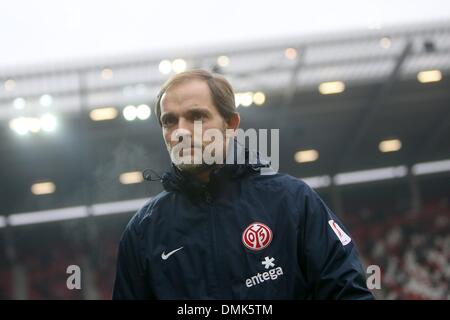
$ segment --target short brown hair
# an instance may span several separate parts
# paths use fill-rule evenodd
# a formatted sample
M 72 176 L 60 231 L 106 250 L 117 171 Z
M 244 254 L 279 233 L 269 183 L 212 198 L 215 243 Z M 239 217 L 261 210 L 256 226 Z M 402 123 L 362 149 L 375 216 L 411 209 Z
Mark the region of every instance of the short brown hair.
M 197 79 L 205 81 L 209 87 L 213 102 L 221 116 L 227 121 L 236 113 L 235 96 L 232 88 L 229 82 L 225 78 L 225 77 L 219 74 L 200 69 L 194 69 L 183 72 L 174 75 L 165 82 L 158 93 L 155 108 L 156 116 L 160 125 L 161 125 L 160 114 L 161 116 L 161 105 L 160 105 L 163 94 L 172 86 L 191 79 Z

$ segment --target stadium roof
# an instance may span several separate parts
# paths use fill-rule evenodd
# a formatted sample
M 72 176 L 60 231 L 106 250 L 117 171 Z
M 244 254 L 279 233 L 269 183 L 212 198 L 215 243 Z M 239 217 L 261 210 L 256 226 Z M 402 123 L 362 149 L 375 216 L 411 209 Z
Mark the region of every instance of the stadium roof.
M 266 98 L 263 105 L 239 106 L 243 128 L 280 128 L 280 170 L 301 177 L 329 175 L 356 170 L 407 165 L 450 158 L 450 80 L 450 23 L 431 24 L 332 35 L 319 38 L 300 38 L 281 39 L 275 43 L 249 43 L 236 49 L 218 48 L 195 52 L 180 51 L 169 54 L 138 56 L 30 69 L 0 71 L 1 88 L 0 93 L 0 175 L 4 214 L 17 212 L 81 205 L 139 198 L 154 194 L 161 187 L 153 185 L 121 185 L 117 179 L 121 173 L 150 167 L 160 171 L 167 167 L 168 160 L 157 121 L 153 116 L 144 121 L 126 121 L 121 113 L 126 105 L 152 105 L 158 88 L 169 75 L 185 68 L 207 68 L 223 73 L 231 82 L 237 93 L 263 92 Z M 51 133 L 42 131 L 19 136 L 10 128 L 11 120 L 22 117 L 37 118 L 50 112 L 58 119 L 58 129 Z M 30 184 L 42 180 L 56 181 L 57 193 L 44 199 L 30 193 Z M 117 110 L 116 118 L 108 121 L 93 122 L 89 116 L 91 111 L 101 107 L 111 107 Z M 295 151 L 315 148 L 320 154 L 315 162 L 298 164 L 294 159 Z M 402 148 L 397 152 L 381 153 L 378 144 L 385 139 L 399 139 Z M 326 82 L 337 94 L 321 94 L 319 89 Z

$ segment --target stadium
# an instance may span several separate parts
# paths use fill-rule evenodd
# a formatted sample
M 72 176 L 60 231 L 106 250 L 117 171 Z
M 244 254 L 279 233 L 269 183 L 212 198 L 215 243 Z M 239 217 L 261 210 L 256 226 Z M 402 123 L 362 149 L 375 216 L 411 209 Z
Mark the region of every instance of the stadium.
M 450 295 L 450 25 L 446 20 L 363 30 L 331 32 L 319 35 L 283 37 L 234 45 L 180 49 L 130 55 L 120 55 L 29 67 L 12 66 L 0 68 L 0 191 L 2 203 L 0 214 L 0 299 L 111 299 L 119 240 L 129 220 L 145 202 L 163 190 L 161 183 L 145 181 L 141 172 L 148 168 L 163 174 L 170 162 L 154 112 L 154 104 L 159 88 L 170 75 L 197 68 L 223 74 L 233 86 L 242 128 L 278 128 L 280 136 L 280 171 L 301 179 L 318 192 L 330 208 L 343 220 L 356 244 L 364 266 L 379 265 L 381 272 L 381 286 L 371 290 L 377 299 L 416 299 L 449 300 Z M 77 264 L 82 271 L 81 290 L 68 290 L 66 267 Z

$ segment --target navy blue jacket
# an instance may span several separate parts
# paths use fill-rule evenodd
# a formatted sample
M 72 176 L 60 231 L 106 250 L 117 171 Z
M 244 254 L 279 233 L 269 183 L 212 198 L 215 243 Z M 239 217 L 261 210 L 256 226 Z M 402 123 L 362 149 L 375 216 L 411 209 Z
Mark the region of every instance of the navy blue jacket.
M 162 182 L 165 190 L 145 204 L 132 218 L 124 231 L 119 246 L 116 276 L 112 299 L 374 299 L 366 285 L 365 275 L 353 242 L 348 236 L 348 231 L 314 191 L 301 180 L 285 174 L 261 175 L 259 170 L 266 165 L 260 162 L 253 164 L 245 164 L 225 165 L 212 171 L 209 184 L 204 185 L 182 173 L 173 166 L 171 172 L 163 175 Z M 249 151 L 245 149 L 246 159 Z

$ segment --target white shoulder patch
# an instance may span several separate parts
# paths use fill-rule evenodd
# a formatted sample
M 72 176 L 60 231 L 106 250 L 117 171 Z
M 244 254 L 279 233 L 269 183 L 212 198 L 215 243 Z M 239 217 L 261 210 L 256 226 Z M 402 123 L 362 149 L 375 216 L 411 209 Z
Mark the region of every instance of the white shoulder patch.
M 339 239 L 343 245 L 344 246 L 351 242 L 351 238 L 346 234 L 334 220 L 329 220 L 328 222 L 330 226 Z

